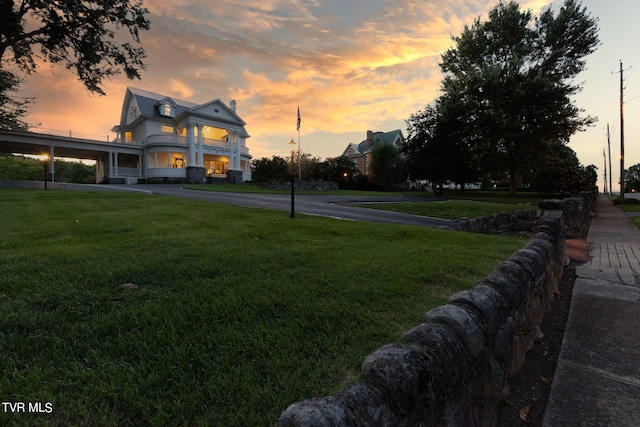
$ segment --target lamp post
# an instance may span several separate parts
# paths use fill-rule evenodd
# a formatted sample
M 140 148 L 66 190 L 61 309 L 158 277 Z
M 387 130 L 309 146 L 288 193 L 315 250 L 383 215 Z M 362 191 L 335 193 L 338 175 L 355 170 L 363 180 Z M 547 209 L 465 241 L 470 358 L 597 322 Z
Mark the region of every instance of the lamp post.
M 294 170 L 295 148 L 296 143 L 292 138 L 291 140 L 288 144 L 292 146 L 291 155 L 291 201 L 290 218 L 294 218 L 294 189 L 295 183 L 294 185 L 295 168 Z
M 43 161 L 44 171 L 44 189 L 47 190 L 47 164 L 49 157 L 49 156 L 45 154 L 44 157 Z

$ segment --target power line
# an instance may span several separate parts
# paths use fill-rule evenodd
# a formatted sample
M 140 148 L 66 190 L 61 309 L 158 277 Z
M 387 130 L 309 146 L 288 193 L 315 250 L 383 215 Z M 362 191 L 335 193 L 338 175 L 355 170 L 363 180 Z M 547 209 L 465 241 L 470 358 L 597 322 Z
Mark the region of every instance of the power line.
M 625 101 L 625 103 L 628 103 L 638 98 L 640 98 L 640 95 L 638 95 L 634 97 Z
M 640 35 L 639 35 L 636 41 L 635 46 L 632 52 L 631 61 L 632 67 L 636 65 L 637 62 L 640 57 Z

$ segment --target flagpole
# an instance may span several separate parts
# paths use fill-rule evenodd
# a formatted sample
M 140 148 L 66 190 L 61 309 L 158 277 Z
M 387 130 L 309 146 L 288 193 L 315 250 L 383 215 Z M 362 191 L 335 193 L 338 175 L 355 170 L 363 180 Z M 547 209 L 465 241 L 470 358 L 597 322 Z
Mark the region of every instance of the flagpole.
M 299 100 L 298 102 L 297 122 L 298 142 L 298 180 L 300 183 L 301 179 L 301 154 L 300 135 L 300 130 L 301 120 L 300 111 Z

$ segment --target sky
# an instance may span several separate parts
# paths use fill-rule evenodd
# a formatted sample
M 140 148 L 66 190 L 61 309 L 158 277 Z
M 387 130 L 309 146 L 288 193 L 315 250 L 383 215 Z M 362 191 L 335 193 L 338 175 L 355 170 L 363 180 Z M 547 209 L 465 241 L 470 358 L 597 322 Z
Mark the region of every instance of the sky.
M 406 120 L 437 98 L 443 76 L 438 65 L 443 52 L 454 45 L 451 39 L 478 18 L 485 19 L 497 0 L 218 0 L 143 0 L 150 13 L 151 29 L 142 33 L 142 43 L 147 51 L 147 67 L 140 80 L 129 80 L 120 75 L 104 83 L 105 96 L 92 95 L 65 66 L 40 64 L 37 73 L 26 77 L 20 95 L 37 97 L 26 120 L 35 132 L 68 134 L 95 139 L 115 138 L 111 130 L 118 122 L 127 85 L 196 103 L 237 100 L 237 112 L 244 120 L 250 136 L 246 143 L 254 158 L 288 155 L 291 139 L 298 141 L 296 126 L 298 105 L 301 113 L 300 144 L 302 151 L 323 159 L 341 155 L 349 143 L 358 143 L 366 138 L 366 130 L 385 131 L 401 129 L 406 137 Z M 608 147 L 606 127 L 609 123 L 614 190 L 620 174 L 620 62 L 624 68 L 625 168 L 640 163 L 640 4 L 635 0 L 582 0 L 582 5 L 599 20 L 601 45 L 587 60 L 587 70 L 578 77 L 584 88 L 574 101 L 587 115 L 599 118 L 595 125 L 573 137 L 569 144 L 583 165 L 597 165 L 602 190 L 605 162 L 602 151 Z M 559 8 L 563 1 L 519 0 L 521 7 L 537 14 L 546 7 Z

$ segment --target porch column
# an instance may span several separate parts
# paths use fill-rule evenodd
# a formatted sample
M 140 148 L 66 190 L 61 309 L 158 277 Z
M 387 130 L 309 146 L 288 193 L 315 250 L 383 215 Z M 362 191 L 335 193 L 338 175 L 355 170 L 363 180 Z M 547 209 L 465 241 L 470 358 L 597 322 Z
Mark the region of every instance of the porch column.
M 114 163 L 113 152 L 109 152 L 109 158 L 108 171 L 107 176 L 110 177 L 113 175 L 114 175 Z
M 203 155 L 204 157 L 203 142 L 203 128 L 204 126 L 200 124 L 197 124 L 198 130 L 198 166 L 203 167 L 204 167 L 204 162 Z
M 228 157 L 229 159 L 228 170 L 232 170 L 234 167 L 234 137 L 233 133 L 234 132 L 229 129 L 227 129 L 227 139 L 229 152 Z
M 237 133 L 238 132 L 234 132 L 234 137 L 236 144 L 237 153 L 236 154 L 236 160 L 235 158 L 236 164 L 235 169 L 237 170 L 241 170 L 241 148 L 240 139 Z
M 50 182 L 55 182 L 55 163 L 54 148 L 53 144 L 50 145 L 49 164 L 49 178 Z
M 118 167 L 119 169 L 118 160 L 118 154 L 116 151 L 114 154 L 113 152 L 114 160 L 114 171 L 116 175 L 119 175 Z
M 194 137 L 194 129 L 193 124 L 188 124 L 186 130 L 187 128 L 187 138 L 189 157 L 189 161 L 188 166 L 196 166 L 196 151 Z

